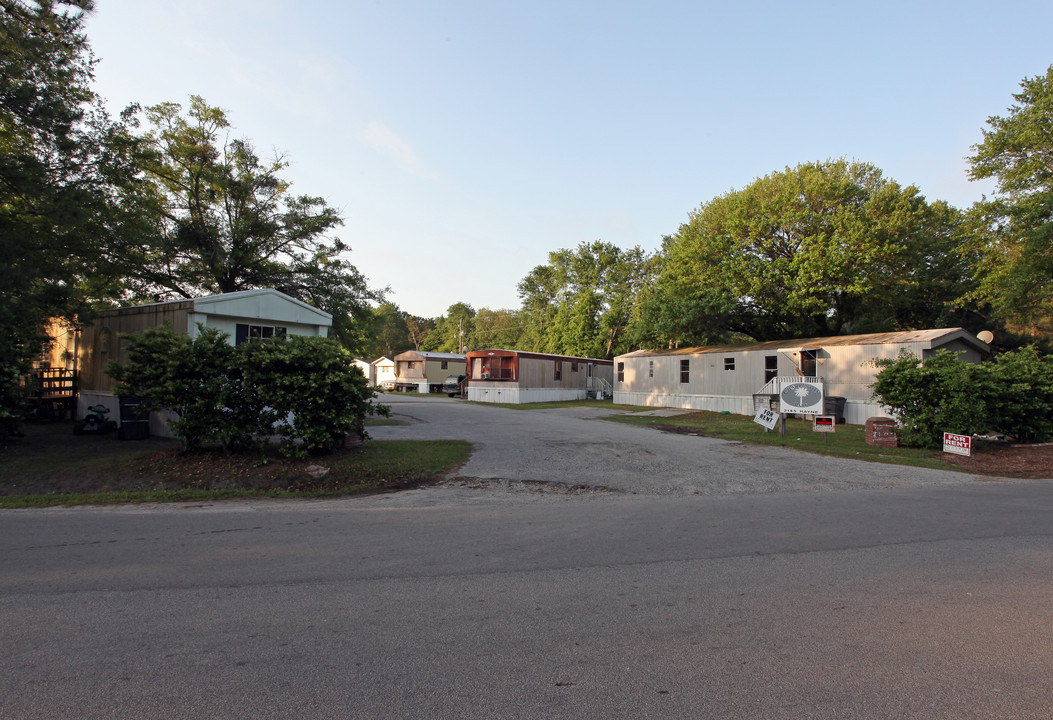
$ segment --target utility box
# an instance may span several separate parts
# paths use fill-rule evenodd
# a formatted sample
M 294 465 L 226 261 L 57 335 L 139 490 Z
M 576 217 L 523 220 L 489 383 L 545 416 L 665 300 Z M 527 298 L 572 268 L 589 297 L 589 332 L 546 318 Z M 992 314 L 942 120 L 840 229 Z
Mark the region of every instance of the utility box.
M 149 413 L 140 409 L 143 403 L 141 398 L 136 396 L 120 396 L 119 401 L 119 412 L 120 424 L 118 430 L 118 438 L 122 440 L 139 440 L 146 439 L 150 436 L 149 421 Z

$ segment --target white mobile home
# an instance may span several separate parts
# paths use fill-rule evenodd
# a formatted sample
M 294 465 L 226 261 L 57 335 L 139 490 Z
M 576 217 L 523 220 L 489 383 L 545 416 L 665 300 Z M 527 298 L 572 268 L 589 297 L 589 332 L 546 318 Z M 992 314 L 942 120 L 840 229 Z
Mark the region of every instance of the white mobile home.
M 440 392 L 447 376 L 454 375 L 464 375 L 466 371 L 465 355 L 461 354 L 420 351 L 407 351 L 394 356 L 396 390 L 423 393 Z
M 844 397 L 843 416 L 848 424 L 864 424 L 867 418 L 887 413 L 873 400 L 871 387 L 878 371 L 873 361 L 909 352 L 922 359 L 941 349 L 960 353 L 963 361 L 977 363 L 990 353 L 989 346 L 962 328 L 939 329 L 763 342 L 749 345 L 701 347 L 659 351 L 638 351 L 615 357 L 614 401 L 618 403 L 662 407 L 688 408 L 753 415 L 759 403 L 768 403 L 782 381 L 813 378 L 822 383 L 825 397 Z
M 395 363 L 393 359 L 385 356 L 381 356 L 372 362 L 373 368 L 373 375 L 376 385 L 383 386 L 385 382 L 395 382 L 396 378 L 395 371 Z
M 522 403 L 558 401 L 581 399 L 588 397 L 610 397 L 613 391 L 613 362 L 609 360 L 504 350 L 481 350 L 468 353 L 468 399 L 481 402 Z

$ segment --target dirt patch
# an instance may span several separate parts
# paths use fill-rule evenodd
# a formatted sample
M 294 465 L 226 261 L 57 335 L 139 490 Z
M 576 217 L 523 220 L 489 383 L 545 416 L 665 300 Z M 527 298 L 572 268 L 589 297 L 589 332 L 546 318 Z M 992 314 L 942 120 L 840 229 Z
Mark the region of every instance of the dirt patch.
M 1028 479 L 1053 479 L 1053 443 L 1036 445 L 987 445 L 977 448 L 970 457 L 946 454 L 944 460 L 971 472 Z

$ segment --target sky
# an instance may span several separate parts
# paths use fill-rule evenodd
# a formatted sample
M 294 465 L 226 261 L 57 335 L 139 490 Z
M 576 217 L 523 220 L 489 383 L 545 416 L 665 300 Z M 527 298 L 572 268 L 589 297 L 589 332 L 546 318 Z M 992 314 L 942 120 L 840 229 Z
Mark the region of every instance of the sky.
M 264 158 L 274 151 L 286 154 L 293 193 L 322 197 L 345 218 L 337 234 L 353 250 L 347 258 L 402 311 L 435 318 L 457 301 L 488 309 L 518 309 L 517 283 L 553 251 L 599 240 L 654 252 L 699 206 L 766 175 L 803 163 L 842 157 L 871 163 L 902 185 L 916 185 L 927 198 L 965 208 L 995 188 L 968 180 L 966 159 L 992 115 L 1005 115 L 1024 78 L 1043 74 L 1053 62 L 1053 2 L 1038 2 L 783 2 L 407 0 L 98 0 L 86 30 L 97 61 L 95 88 L 115 114 L 129 104 L 182 103 L 195 94 L 226 111 L 234 138 L 248 138 Z

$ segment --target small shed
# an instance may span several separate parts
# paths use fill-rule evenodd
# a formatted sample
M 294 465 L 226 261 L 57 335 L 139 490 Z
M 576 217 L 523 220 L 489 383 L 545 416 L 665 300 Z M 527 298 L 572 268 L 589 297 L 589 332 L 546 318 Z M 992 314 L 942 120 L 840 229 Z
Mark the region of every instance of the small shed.
M 464 354 L 422 351 L 407 351 L 394 356 L 396 390 L 422 393 L 441 392 L 444 381 L 449 375 L 464 375 L 466 371 L 466 362 Z
M 844 398 L 843 415 L 846 423 L 863 425 L 867 418 L 888 413 L 873 399 L 871 387 L 879 370 L 874 364 L 875 360 L 896 357 L 906 351 L 922 359 L 941 349 L 959 353 L 962 361 L 978 363 L 991 352 L 988 345 L 961 328 L 937 329 L 762 342 L 747 345 L 702 347 L 655 351 L 643 350 L 616 356 L 615 361 L 614 400 L 618 403 L 648 406 L 687 408 L 753 415 L 759 402 L 766 404 L 783 381 L 807 378 L 822 383 L 825 397 Z
M 468 399 L 483 402 L 497 402 L 514 404 L 582 399 L 589 397 L 611 397 L 613 392 L 613 361 L 601 359 L 494 349 L 468 352 Z
M 81 330 L 76 347 L 79 372 L 78 416 L 83 416 L 87 407 L 100 403 L 111 410 L 110 419 L 119 420 L 114 392 L 116 382 L 105 372 L 110 360 L 125 361 L 128 341 L 122 336 L 160 327 L 168 322 L 174 331 L 196 337 L 202 328 L 215 328 L 228 334 L 230 343 L 266 341 L 292 335 L 327 337 L 332 323 L 332 316 L 308 304 L 272 289 L 256 289 L 190 299 L 103 310 L 96 313 L 92 322 Z M 151 433 L 168 436 L 167 426 L 161 418 L 151 418 Z

